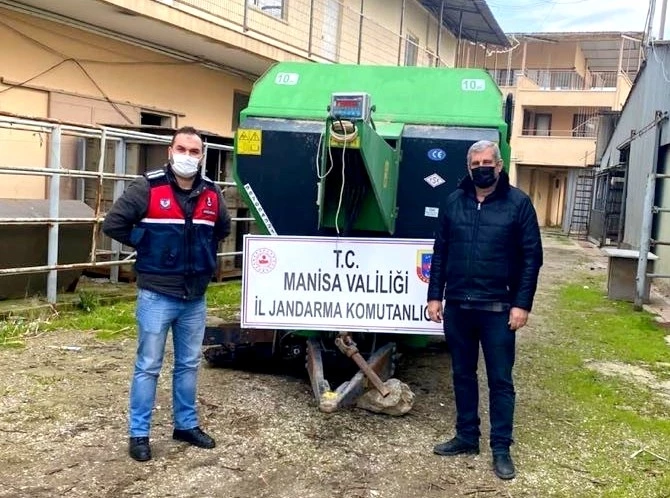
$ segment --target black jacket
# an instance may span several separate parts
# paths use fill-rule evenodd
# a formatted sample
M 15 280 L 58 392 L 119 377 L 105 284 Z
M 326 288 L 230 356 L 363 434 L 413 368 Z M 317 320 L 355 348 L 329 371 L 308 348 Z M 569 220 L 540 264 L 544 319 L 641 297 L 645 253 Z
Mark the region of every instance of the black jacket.
M 463 179 L 456 190 L 449 195 L 441 209 L 438 228 L 435 235 L 427 299 L 461 302 L 502 302 L 531 311 L 536 290 L 539 271 L 543 263 L 542 243 L 535 209 L 527 195 L 509 184 L 509 176 L 502 170 L 495 191 L 481 203 L 477 201 L 473 182 L 468 175 Z
M 147 177 L 143 176 L 132 181 L 120 198 L 115 202 L 105 217 L 102 227 L 103 233 L 127 246 L 135 247 L 130 237 L 132 230 L 146 215 L 148 207 L 150 185 Z M 201 275 L 164 275 L 137 272 L 137 287 L 188 300 L 200 297 L 204 294 L 211 280 L 211 276 Z M 190 216 L 196 204 L 198 197 L 204 189 L 206 180 L 199 176 L 194 181 L 193 188 L 189 191 L 182 190 L 177 184 L 173 174 L 167 165 L 166 172 L 178 202 L 186 215 Z M 225 239 L 231 232 L 231 220 L 220 187 L 213 184 L 219 198 L 219 216 L 214 228 L 214 237 L 220 240 Z

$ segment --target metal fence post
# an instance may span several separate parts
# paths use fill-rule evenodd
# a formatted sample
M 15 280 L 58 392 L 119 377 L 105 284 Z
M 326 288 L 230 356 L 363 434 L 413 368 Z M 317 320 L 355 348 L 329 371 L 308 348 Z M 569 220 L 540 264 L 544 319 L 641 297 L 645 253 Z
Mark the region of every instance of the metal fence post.
M 122 175 L 126 173 L 127 148 L 125 139 L 119 139 L 115 145 L 115 152 L 114 173 Z M 115 202 L 122 194 L 125 189 L 125 180 L 114 180 L 113 197 L 113 202 Z M 118 261 L 122 248 L 122 244 L 112 238 L 111 245 L 112 252 L 111 257 L 112 261 Z M 114 283 L 118 283 L 119 271 L 119 265 L 115 265 L 110 268 L 110 282 Z
M 58 263 L 59 221 L 51 221 L 48 226 L 48 246 L 47 265 L 54 268 Z M 58 170 L 61 166 L 61 126 L 56 126 L 52 129 L 51 136 L 49 163 L 49 168 Z M 49 197 L 49 217 L 53 220 L 59 218 L 60 174 L 55 174 L 50 178 Z M 54 304 L 57 302 L 57 269 L 52 269 L 48 271 L 47 282 L 47 299 L 49 303 Z
M 107 129 L 103 127 L 100 142 L 100 155 L 98 165 L 97 187 L 95 201 L 95 208 L 94 215 L 96 219 L 93 227 L 90 257 L 91 264 L 97 262 L 97 238 L 100 224 L 98 220 L 100 213 L 100 208 L 102 201 L 104 186 L 104 171 L 106 152 Z
M 638 311 L 642 310 L 648 277 L 647 272 L 648 254 L 651 247 L 651 240 L 653 224 L 654 206 L 658 161 L 658 153 L 661 146 L 661 133 L 662 129 L 661 125 L 663 116 L 660 111 L 656 111 L 655 118 L 655 131 L 654 150 L 651 168 L 647 179 L 647 183 L 644 200 L 642 222 L 640 238 L 638 266 L 636 280 L 636 291 L 634 309 Z
M 643 212 L 639 250 L 639 254 L 636 281 L 636 292 L 634 308 L 638 311 L 642 309 L 644 292 L 646 286 L 647 278 L 646 274 L 648 258 L 648 253 L 650 249 L 650 243 L 653 213 L 653 203 L 656 175 L 653 169 L 648 175 L 643 207 Z

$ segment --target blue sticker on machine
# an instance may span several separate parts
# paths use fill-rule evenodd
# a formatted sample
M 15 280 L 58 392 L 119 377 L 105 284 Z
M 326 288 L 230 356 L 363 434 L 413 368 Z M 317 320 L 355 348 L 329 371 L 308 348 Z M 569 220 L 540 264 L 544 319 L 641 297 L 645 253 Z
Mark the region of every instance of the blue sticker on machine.
M 429 159 L 433 160 L 434 161 L 440 161 L 444 160 L 446 156 L 446 152 L 443 150 L 439 148 L 436 148 L 429 150 L 427 154 Z

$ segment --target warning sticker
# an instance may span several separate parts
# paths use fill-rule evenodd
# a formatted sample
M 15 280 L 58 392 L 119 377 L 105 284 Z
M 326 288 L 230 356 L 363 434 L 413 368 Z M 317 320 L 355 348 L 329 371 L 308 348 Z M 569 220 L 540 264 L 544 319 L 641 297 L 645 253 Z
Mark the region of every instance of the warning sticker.
M 442 177 L 436 173 L 433 173 L 433 174 L 426 177 L 424 179 L 431 187 L 435 188 L 447 182 Z
M 237 133 L 237 148 L 236 150 L 238 154 L 255 155 L 261 155 L 262 141 L 262 130 L 250 129 L 239 129 Z

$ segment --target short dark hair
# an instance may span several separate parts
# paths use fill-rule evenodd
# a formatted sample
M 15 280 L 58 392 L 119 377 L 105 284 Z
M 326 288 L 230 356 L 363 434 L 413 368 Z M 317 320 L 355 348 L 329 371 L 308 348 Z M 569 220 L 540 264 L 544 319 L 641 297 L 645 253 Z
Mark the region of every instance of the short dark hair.
M 190 126 L 183 126 L 176 130 L 172 138 L 171 143 L 170 145 L 173 146 L 177 135 L 182 134 L 192 135 L 196 135 L 199 139 L 200 137 L 201 142 L 204 142 L 201 135 L 198 132 L 194 127 Z

